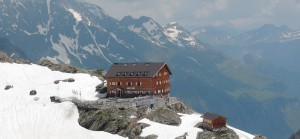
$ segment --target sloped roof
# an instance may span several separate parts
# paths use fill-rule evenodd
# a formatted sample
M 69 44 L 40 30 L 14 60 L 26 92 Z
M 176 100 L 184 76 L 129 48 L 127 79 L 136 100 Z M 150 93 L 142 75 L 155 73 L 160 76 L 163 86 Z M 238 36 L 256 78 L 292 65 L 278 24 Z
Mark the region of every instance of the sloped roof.
M 135 78 L 139 77 L 142 78 L 149 77 L 153 77 L 165 66 L 166 66 L 169 72 L 169 74 L 172 74 L 166 63 L 160 62 L 153 62 L 149 63 L 113 63 L 111 67 L 107 72 L 106 77 L 109 78 Z
M 209 113 L 206 113 L 202 116 L 204 119 L 213 120 L 220 117 L 224 117 L 225 118 L 224 116 L 216 115 L 218 114 L 211 113 L 207 112 Z

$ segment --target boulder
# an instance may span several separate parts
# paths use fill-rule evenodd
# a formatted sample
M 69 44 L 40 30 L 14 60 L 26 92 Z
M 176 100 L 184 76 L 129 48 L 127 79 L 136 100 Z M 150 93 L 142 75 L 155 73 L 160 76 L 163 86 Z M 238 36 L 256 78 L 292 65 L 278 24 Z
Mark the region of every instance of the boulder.
M 31 90 L 30 93 L 30 95 L 36 95 L 37 93 L 37 91 L 35 90 Z
M 157 139 L 159 137 L 157 135 L 151 134 L 153 135 L 149 135 L 144 138 L 146 139 Z
M 179 125 L 181 122 L 180 116 L 174 111 L 171 110 L 166 108 L 159 108 L 148 115 L 147 118 L 151 120 L 152 121 L 157 122 L 162 124 L 173 125 Z
M 39 99 L 39 97 L 34 97 L 34 101 L 38 101 Z
M 60 81 L 61 80 L 56 80 L 55 79 L 54 84 L 58 84 Z
M 60 103 L 61 103 L 61 102 L 60 98 L 59 98 L 55 96 L 50 96 L 50 98 L 51 102 Z
M 67 81 L 70 82 L 74 82 L 76 80 L 72 78 L 68 78 Z
M 11 85 L 7 85 L 7 86 L 3 89 L 8 90 L 10 89 L 14 87 Z

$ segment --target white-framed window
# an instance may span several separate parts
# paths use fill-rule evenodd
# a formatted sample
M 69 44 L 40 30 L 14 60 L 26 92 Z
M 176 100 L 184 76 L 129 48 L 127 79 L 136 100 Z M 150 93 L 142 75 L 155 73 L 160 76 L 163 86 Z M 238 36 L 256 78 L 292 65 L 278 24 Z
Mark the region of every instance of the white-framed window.
M 116 85 L 116 82 L 111 82 L 111 85 L 114 86 Z
M 159 71 L 159 76 L 161 76 L 161 73 Z
M 138 81 L 140 82 L 136 82 L 137 87 L 138 86 L 141 86 L 142 84 L 142 82 Z
M 132 86 L 133 85 L 132 82 L 126 82 L 127 87 L 128 86 Z
M 164 72 L 164 76 L 168 75 L 168 72 Z

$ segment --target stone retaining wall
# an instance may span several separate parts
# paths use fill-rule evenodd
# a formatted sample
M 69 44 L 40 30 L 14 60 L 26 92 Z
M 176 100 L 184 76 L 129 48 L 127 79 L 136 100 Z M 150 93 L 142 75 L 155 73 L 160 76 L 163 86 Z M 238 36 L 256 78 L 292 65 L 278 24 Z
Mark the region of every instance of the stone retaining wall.
M 168 104 L 172 104 L 178 102 L 178 99 L 175 97 L 160 97 L 144 96 L 146 97 L 128 98 L 115 98 L 103 99 L 99 99 L 95 101 L 82 101 L 77 98 L 71 98 L 70 102 L 71 101 L 77 105 L 80 106 L 88 108 L 100 109 L 115 108 L 131 108 L 143 106 L 148 106 L 150 107 L 152 103 L 153 105 L 153 107 L 157 108 L 161 107 L 165 107 Z

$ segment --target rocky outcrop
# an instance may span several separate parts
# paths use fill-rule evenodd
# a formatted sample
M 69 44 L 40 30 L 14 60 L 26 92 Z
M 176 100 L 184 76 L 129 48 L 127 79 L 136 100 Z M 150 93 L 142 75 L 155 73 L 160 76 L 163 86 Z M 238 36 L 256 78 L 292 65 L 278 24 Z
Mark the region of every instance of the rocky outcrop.
M 257 135 L 252 139 L 266 139 L 268 138 L 262 135 Z M 298 139 L 300 138 L 295 138 Z
M 193 113 L 193 110 L 185 105 L 183 102 L 178 101 L 178 102 L 172 104 L 167 106 L 168 108 L 176 112 L 177 113 L 182 113 L 189 114 Z
M 50 60 L 44 59 L 39 61 L 38 60 L 37 64 L 43 66 L 45 66 L 49 68 L 54 71 L 58 71 L 68 73 L 86 73 L 91 75 L 94 76 L 98 77 L 101 80 L 103 80 L 103 76 L 105 75 L 105 71 L 101 70 L 85 70 L 77 68 L 71 65 L 65 65 L 52 63 Z
M 0 51 L 0 62 L 6 62 L 11 63 L 14 61 L 4 53 Z
M 174 111 L 170 109 L 166 108 L 161 108 L 157 109 L 153 111 L 149 114 L 147 116 L 148 119 L 152 121 L 168 125 L 179 125 L 181 122 L 180 116 Z
M 211 131 L 198 132 L 197 137 L 196 139 L 214 139 L 212 138 L 217 139 L 239 139 L 239 136 L 231 129 L 227 128 L 223 128 L 223 129 L 216 131 L 211 132 Z
M 78 120 L 79 124 L 84 127 L 91 130 L 98 131 L 103 131 L 108 132 L 113 134 L 117 134 L 121 136 L 133 138 L 138 137 L 141 133 L 143 128 L 144 128 L 150 125 L 148 125 L 143 123 L 137 123 L 138 119 L 139 119 L 144 116 L 145 112 L 145 108 L 133 109 L 114 109 L 116 108 L 102 110 L 90 109 L 79 108 L 79 112 L 80 116 Z
M 50 60 L 44 59 L 39 61 L 38 60 L 37 64 L 43 66 L 45 66 L 51 69 L 51 70 L 64 72 L 67 73 L 77 73 L 77 71 L 78 71 L 76 67 L 70 65 L 66 65 L 56 64 L 52 63 Z
M 131 108 L 116 108 L 98 109 L 94 108 L 86 107 L 82 105 L 77 105 L 79 112 L 79 117 L 78 121 L 81 126 L 87 129 L 97 131 L 103 131 L 111 133 L 120 135 L 124 137 L 128 137 L 131 139 L 156 139 L 157 137 L 156 135 L 152 135 L 145 137 L 140 137 L 143 128 L 150 126 L 143 123 L 138 123 L 139 120 L 146 118 L 152 121 L 168 125 L 179 125 L 181 122 L 180 116 L 176 113 L 179 112 L 183 113 L 191 111 L 182 103 L 174 103 L 174 104 L 167 106 L 152 109 L 147 106 L 143 106 Z

